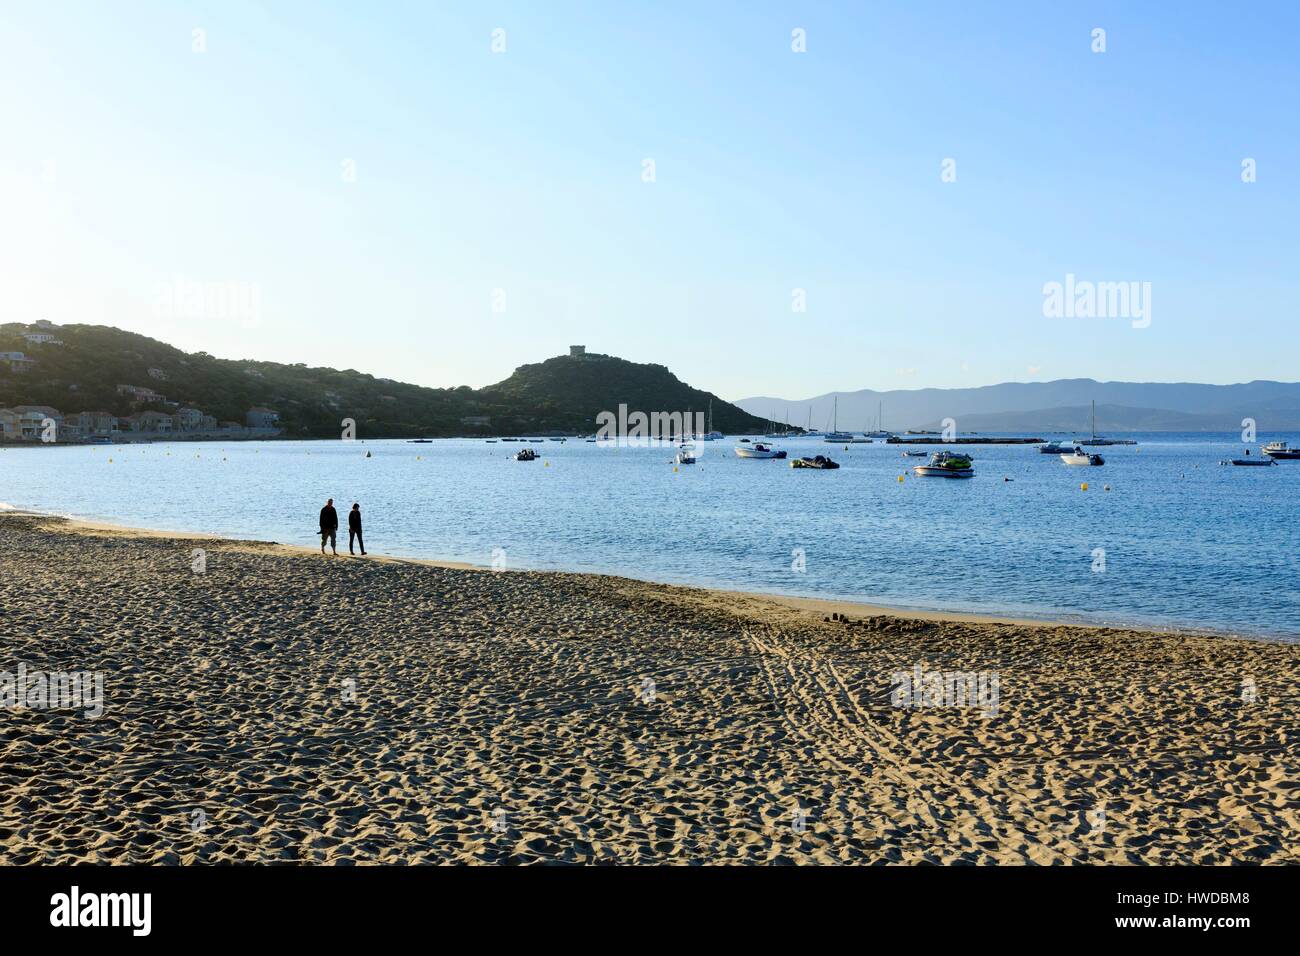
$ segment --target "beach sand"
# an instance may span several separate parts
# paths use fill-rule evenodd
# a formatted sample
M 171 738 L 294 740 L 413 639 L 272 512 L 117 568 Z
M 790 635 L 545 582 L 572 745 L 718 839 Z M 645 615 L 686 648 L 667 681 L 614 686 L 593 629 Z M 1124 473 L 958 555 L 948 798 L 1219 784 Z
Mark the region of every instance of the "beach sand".
M 104 713 L 96 719 L 70 709 L 0 709 L 0 863 L 444 863 L 618 862 L 631 863 L 1300 863 L 1300 738 L 1293 729 L 1300 646 L 1234 638 L 878 614 L 845 605 L 849 620 L 826 620 L 827 605 L 576 574 L 513 572 L 331 556 L 277 545 L 142 533 L 3 512 L 0 516 L 0 669 L 103 671 Z M 996 707 L 943 700 L 903 707 L 890 691 L 916 669 L 968 673 L 997 690 Z M 192 571 L 193 549 L 205 550 L 206 571 Z

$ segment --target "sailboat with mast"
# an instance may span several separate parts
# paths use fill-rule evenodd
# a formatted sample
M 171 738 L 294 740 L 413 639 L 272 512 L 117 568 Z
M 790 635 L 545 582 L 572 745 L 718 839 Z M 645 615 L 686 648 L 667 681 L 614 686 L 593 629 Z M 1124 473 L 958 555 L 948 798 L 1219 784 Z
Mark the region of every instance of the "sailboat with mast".
M 713 423 L 712 400 L 710 399 L 708 410 L 708 419 L 707 426 L 708 430 L 706 434 L 700 436 L 700 440 L 705 441 L 710 441 L 721 440 L 724 436 L 719 432 L 713 430 Z
M 872 431 L 864 432 L 865 436 L 869 438 L 889 438 L 894 437 L 892 433 L 883 429 L 883 402 L 879 402 L 878 407 L 877 428 Z
M 849 433 L 839 431 L 837 418 L 838 414 L 838 396 L 834 396 L 833 414 L 831 430 L 824 437 L 824 441 L 828 443 L 839 443 L 852 442 L 853 436 Z
M 811 423 L 812 409 L 810 405 L 808 410 L 807 423 L 802 437 L 811 438 L 823 437 L 823 431 L 813 429 Z
M 1116 443 L 1109 439 L 1097 435 L 1095 425 L 1096 420 L 1095 411 L 1095 399 L 1092 403 L 1091 428 L 1091 437 L 1087 440 L 1078 441 L 1077 444 L 1081 446 L 1110 446 Z

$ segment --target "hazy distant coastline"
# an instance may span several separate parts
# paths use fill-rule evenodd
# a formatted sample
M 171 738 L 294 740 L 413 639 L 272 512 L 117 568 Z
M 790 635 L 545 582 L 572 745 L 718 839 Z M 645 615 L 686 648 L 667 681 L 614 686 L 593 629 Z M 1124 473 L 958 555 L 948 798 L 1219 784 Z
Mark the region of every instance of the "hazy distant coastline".
M 938 429 L 945 418 L 953 418 L 960 432 L 1088 432 L 1092 403 L 1096 402 L 1098 432 L 1229 432 L 1243 429 L 1243 419 L 1252 419 L 1259 431 L 1300 431 L 1300 383 L 1265 381 L 1231 384 L 1101 382 L 1091 379 L 1072 379 L 1035 383 L 1007 383 L 971 388 L 925 388 L 910 390 L 832 392 L 802 400 L 763 396 L 740 399 L 735 403 L 755 415 L 788 417 L 796 425 L 826 428 L 836 413 L 839 428 L 857 430 L 880 427 L 887 430 Z

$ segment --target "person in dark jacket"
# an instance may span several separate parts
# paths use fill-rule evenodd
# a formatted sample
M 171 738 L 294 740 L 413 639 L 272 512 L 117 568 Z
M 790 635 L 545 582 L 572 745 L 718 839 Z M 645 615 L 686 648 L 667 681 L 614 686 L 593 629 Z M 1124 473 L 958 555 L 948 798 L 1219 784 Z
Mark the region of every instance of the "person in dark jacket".
M 353 550 L 353 538 L 356 542 L 360 547 L 362 556 L 366 556 L 362 534 L 362 522 L 360 508 L 358 503 L 354 503 L 349 514 L 349 553 L 356 554 Z
M 331 497 L 320 511 L 321 554 L 325 554 L 325 547 L 327 540 L 336 556 L 337 554 L 336 536 L 338 527 L 338 517 Z

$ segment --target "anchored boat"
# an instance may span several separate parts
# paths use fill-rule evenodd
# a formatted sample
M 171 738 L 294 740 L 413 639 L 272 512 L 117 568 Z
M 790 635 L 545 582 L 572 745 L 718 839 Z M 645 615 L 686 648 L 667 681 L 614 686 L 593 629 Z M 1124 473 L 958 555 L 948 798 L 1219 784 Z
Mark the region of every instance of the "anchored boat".
M 912 469 L 917 476 L 955 478 L 969 478 L 974 476 L 972 460 L 968 455 L 943 451 L 932 455 L 926 464 L 916 466 Z
M 787 455 L 787 451 L 774 449 L 770 446 L 759 442 L 754 442 L 745 447 L 736 446 L 735 453 L 739 457 L 761 459 L 784 459 Z
M 821 455 L 810 457 L 804 457 L 792 460 L 790 464 L 792 468 L 804 468 L 826 470 L 838 469 L 840 465 L 829 458 Z
M 838 397 L 834 397 L 833 416 L 831 430 L 823 436 L 823 440 L 827 443 L 850 443 L 853 439 L 853 435 L 849 433 L 838 431 L 837 413 L 838 411 Z
M 1300 448 L 1296 449 L 1289 448 L 1288 443 L 1283 441 L 1273 441 L 1263 446 L 1262 452 L 1271 459 L 1280 460 L 1285 460 L 1300 459 Z
M 1077 466 L 1101 466 L 1105 464 L 1104 458 L 1098 454 L 1084 452 L 1082 448 L 1076 445 L 1071 452 L 1061 454 L 1060 458 L 1066 465 Z

